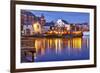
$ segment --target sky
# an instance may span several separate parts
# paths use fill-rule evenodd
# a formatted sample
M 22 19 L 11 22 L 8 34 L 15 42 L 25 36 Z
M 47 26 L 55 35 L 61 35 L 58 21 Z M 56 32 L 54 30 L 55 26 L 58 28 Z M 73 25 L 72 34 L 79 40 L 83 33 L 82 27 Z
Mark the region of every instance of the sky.
M 32 10 L 28 10 L 30 11 L 37 16 L 39 16 L 40 17 L 42 13 L 45 17 L 46 21 L 47 22 L 56 21 L 58 19 L 62 19 L 68 21 L 68 23 L 88 23 L 89 25 L 89 13 L 77 12 L 63 12 L 49 11 L 40 11 Z

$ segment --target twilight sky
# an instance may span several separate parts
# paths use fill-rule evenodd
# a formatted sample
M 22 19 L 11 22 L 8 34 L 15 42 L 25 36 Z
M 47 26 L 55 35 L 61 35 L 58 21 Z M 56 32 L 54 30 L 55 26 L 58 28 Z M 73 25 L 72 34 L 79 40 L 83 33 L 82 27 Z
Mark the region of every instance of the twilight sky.
M 68 21 L 70 23 L 82 23 L 86 22 L 89 23 L 89 13 L 75 12 L 63 12 L 49 11 L 40 11 L 32 10 L 28 10 L 30 11 L 37 16 L 41 16 L 42 13 L 44 15 L 47 22 L 54 21 L 56 21 L 58 19 L 62 19 Z

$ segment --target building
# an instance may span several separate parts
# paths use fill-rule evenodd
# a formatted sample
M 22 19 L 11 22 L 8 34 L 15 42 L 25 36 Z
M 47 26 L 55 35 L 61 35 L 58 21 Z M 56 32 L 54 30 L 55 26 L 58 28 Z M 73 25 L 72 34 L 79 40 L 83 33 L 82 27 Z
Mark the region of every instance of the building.
M 75 29 L 76 27 L 77 31 L 84 31 L 82 32 L 86 31 L 89 31 L 89 27 L 88 23 L 78 23 L 80 24 L 75 24 Z
M 39 34 L 43 33 L 44 30 L 43 27 L 44 26 L 46 22 L 45 18 L 43 14 L 42 13 L 40 17 L 36 17 L 36 23 L 34 23 L 32 24 L 33 28 L 33 34 Z
M 32 12 L 24 10 L 21 10 L 21 31 L 22 35 L 30 35 L 42 33 L 43 28 L 42 30 L 42 28 L 46 22 L 45 18 L 43 14 L 39 17 L 33 14 Z
M 42 16 L 38 18 L 40 18 L 39 23 L 42 25 L 40 26 L 44 26 L 46 22 L 46 20 L 43 14 L 40 15 Z
M 43 31 L 44 33 L 49 31 L 50 29 L 51 31 L 54 26 L 56 24 L 52 21 L 50 22 L 45 23 L 45 25 L 43 27 Z
M 21 31 L 22 35 L 32 35 L 33 33 L 33 31 L 32 24 L 36 22 L 36 17 L 33 13 L 29 12 L 31 11 L 21 10 Z
M 66 21 L 61 19 L 58 19 L 55 24 L 55 29 L 59 31 L 65 31 L 63 30 L 69 31 L 71 27 L 70 28 L 70 24 Z
M 42 32 L 41 24 L 38 22 L 32 24 L 33 28 L 33 34 L 41 34 Z

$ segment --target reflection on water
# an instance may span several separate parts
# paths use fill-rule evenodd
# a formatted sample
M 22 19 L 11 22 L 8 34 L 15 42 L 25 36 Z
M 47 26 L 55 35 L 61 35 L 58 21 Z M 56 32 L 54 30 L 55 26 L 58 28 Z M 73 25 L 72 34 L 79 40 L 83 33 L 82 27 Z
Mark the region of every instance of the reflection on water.
M 30 43 L 32 43 L 31 47 L 34 47 L 36 53 L 35 53 L 34 57 L 34 61 L 37 62 L 52 61 L 57 61 L 72 60 L 78 60 L 89 59 L 89 36 L 83 36 L 85 37 L 70 38 L 30 38 L 30 40 L 29 39 L 27 40 L 32 42 Z M 25 40 L 23 40 L 24 42 L 25 44 Z

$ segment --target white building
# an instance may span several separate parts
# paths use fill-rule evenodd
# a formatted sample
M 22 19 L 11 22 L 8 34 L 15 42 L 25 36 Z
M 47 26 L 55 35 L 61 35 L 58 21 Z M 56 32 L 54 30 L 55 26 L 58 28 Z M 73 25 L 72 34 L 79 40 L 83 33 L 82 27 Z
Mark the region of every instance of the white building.
M 58 19 L 55 24 L 55 26 L 60 27 L 64 27 L 65 25 L 65 23 L 60 19 Z
M 55 24 L 56 27 L 64 27 L 68 30 L 72 29 L 71 28 L 69 23 L 68 25 L 68 22 L 64 20 L 60 19 L 58 19 Z
M 32 35 L 33 34 L 33 30 L 32 25 L 23 25 L 23 28 L 22 35 Z

